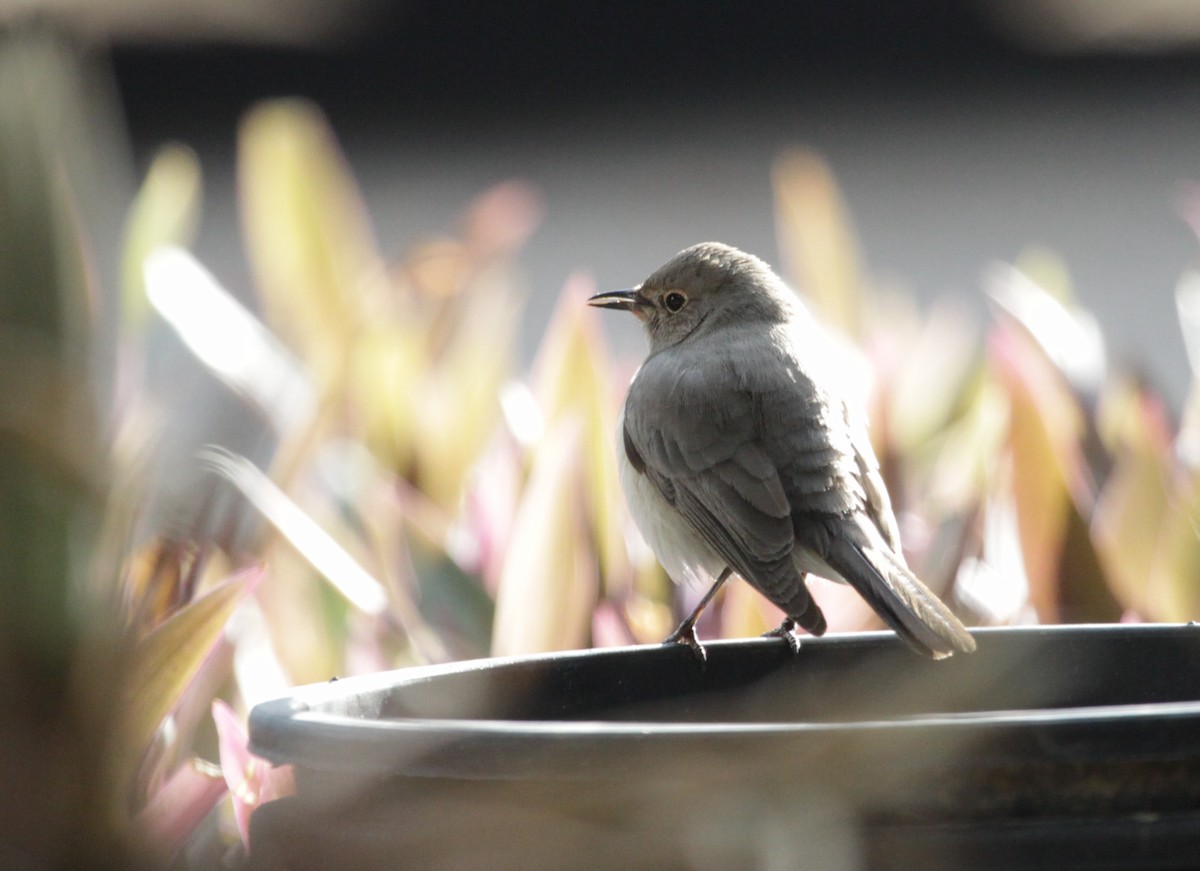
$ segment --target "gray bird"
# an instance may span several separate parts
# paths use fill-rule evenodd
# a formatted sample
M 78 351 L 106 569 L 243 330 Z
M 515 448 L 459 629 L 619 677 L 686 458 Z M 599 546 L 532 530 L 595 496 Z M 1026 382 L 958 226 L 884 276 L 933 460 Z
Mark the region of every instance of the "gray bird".
M 695 620 L 732 571 L 782 609 L 787 618 L 775 632 L 796 647 L 795 626 L 821 636 L 827 623 L 805 584 L 808 573 L 850 584 L 909 646 L 935 659 L 975 649 L 975 641 L 949 609 L 908 568 L 900 548 L 897 526 L 865 425 L 837 387 L 841 376 L 821 328 L 774 272 L 758 258 L 723 244 L 705 243 L 683 250 L 634 289 L 600 293 L 588 299 L 591 305 L 633 312 L 642 322 L 649 337 L 650 353 L 631 384 L 618 427 L 620 479 L 634 520 L 672 580 L 715 581 L 697 608 L 666 641 L 685 643 L 704 656 L 695 634 Z

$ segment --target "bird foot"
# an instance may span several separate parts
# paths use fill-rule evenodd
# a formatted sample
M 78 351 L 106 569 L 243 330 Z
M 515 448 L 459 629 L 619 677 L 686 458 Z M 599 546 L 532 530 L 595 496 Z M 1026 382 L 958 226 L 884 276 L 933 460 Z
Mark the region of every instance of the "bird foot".
M 662 644 L 679 644 L 685 646 L 691 650 L 693 654 L 702 664 L 706 662 L 707 656 L 705 649 L 698 639 L 694 624 L 689 621 L 685 621 L 664 640 Z
M 763 637 L 770 637 L 781 638 L 785 640 L 793 654 L 798 654 L 801 647 L 801 639 L 795 632 L 795 621 L 790 618 L 785 618 L 781 624 L 774 629 L 764 633 Z

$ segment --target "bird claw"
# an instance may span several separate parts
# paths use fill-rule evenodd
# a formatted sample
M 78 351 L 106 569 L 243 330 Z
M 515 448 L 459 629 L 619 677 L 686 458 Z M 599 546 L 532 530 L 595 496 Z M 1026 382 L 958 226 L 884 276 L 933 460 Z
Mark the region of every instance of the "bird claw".
M 781 638 L 786 641 L 793 655 L 798 654 L 801 648 L 801 639 L 795 632 L 795 622 L 790 618 L 785 618 L 779 626 L 763 634 L 763 637 L 776 638 Z
M 705 649 L 698 639 L 694 624 L 685 621 L 663 641 L 663 645 L 672 644 L 682 645 L 690 649 L 695 657 L 703 664 L 707 662 L 707 654 Z

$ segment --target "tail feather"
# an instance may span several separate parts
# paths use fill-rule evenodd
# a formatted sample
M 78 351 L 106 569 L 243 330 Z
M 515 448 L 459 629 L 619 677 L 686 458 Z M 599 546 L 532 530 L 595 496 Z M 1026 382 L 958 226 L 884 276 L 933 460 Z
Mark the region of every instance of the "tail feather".
M 824 635 L 827 630 L 827 624 L 823 613 L 816 601 L 812 598 L 802 580 L 800 585 L 803 595 L 795 597 L 792 602 L 782 605 L 784 611 L 796 624 L 814 636 Z
M 832 537 L 826 557 L 831 567 L 856 589 L 889 626 L 906 642 L 919 652 L 937 659 L 945 658 L 956 652 L 973 652 L 976 642 L 963 625 L 942 601 L 919 580 L 884 542 L 877 531 L 865 519 Z

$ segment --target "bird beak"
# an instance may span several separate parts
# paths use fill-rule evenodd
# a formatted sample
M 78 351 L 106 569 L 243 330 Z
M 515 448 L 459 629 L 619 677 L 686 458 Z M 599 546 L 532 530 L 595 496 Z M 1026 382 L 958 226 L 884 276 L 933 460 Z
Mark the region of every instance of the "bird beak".
M 638 289 L 633 289 L 601 292 L 592 296 L 588 300 L 589 305 L 603 308 L 628 311 L 640 316 L 643 307 L 649 301 L 639 293 Z

